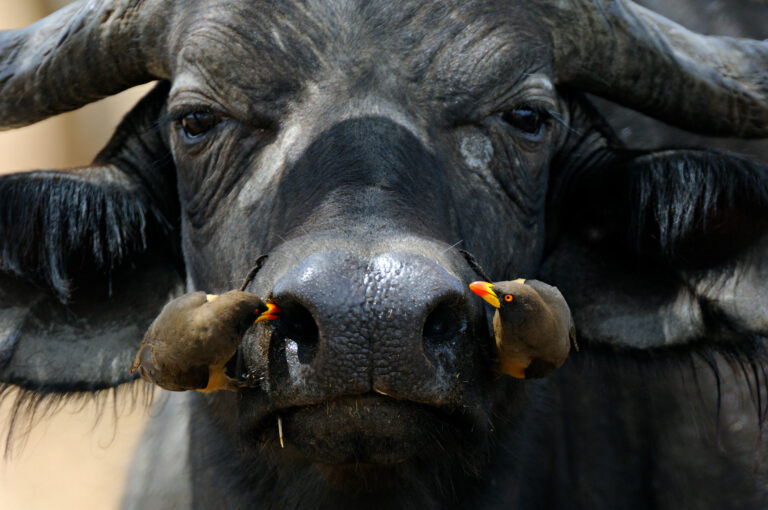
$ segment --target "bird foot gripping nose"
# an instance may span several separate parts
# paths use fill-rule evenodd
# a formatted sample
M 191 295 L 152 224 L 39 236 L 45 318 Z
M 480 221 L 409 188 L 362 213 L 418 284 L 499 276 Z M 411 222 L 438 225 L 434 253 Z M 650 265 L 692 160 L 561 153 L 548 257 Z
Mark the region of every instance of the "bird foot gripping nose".
M 239 381 L 232 378 L 227 375 L 224 366 L 211 366 L 209 369 L 209 376 L 207 386 L 204 388 L 197 388 L 196 391 L 203 393 L 208 393 L 222 390 L 233 391 L 237 391 L 240 385 Z

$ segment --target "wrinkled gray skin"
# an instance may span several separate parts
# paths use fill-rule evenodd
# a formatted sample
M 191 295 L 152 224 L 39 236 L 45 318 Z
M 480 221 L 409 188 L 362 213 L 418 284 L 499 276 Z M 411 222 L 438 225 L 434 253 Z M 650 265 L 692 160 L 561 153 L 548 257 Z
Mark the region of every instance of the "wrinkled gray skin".
M 177 394 L 150 425 L 135 460 L 124 504 L 126 508 L 764 508 L 767 502 L 763 445 L 748 383 L 712 346 L 727 342 L 741 345 L 765 336 L 765 243 L 762 229 L 726 258 L 746 280 L 730 280 L 721 260 L 694 269 L 681 263 L 638 265 L 636 254 L 603 252 L 601 225 L 562 226 L 574 211 L 561 199 L 582 171 L 613 159 L 618 142 L 578 91 L 592 92 L 689 129 L 745 137 L 768 136 L 768 103 L 760 73 L 747 64 L 734 64 L 731 75 L 756 77 L 755 96 L 664 73 L 669 62 L 633 49 L 631 39 L 602 52 L 591 46 L 596 25 L 578 25 L 580 11 L 554 11 L 570 2 L 346 2 L 270 2 L 197 0 L 166 11 L 147 1 L 151 14 L 129 50 L 104 63 L 73 59 L 100 76 L 120 75 L 115 81 L 87 79 L 70 70 L 72 87 L 56 89 L 43 72 L 14 81 L 0 71 L 0 85 L 13 101 L 0 102 L 5 127 L 21 125 L 156 76 L 165 80 L 130 116 L 84 181 L 123 185 L 101 173 L 118 167 L 149 190 L 151 204 L 170 220 L 166 235 L 148 236 L 146 254 L 109 274 L 117 295 L 147 296 L 146 268 L 184 276 L 186 289 L 218 293 L 237 287 L 260 254 L 270 255 L 248 290 L 281 306 L 281 320 L 252 328 L 244 338 L 236 369 L 253 384 L 240 394 Z M 53 305 L 15 279 L 0 280 L 2 320 L 15 333 L 0 343 L 1 380 L 44 394 L 94 390 L 121 384 L 141 336 L 91 315 L 77 303 L 107 299 L 94 290 L 107 279 L 70 270 L 74 316 L 85 318 L 62 333 L 40 324 Z M 466 287 L 479 276 L 458 249 L 470 251 L 493 280 L 532 276 L 560 287 L 572 308 L 583 349 L 548 379 L 522 382 L 496 376 L 486 307 Z M 203 110 L 216 114 L 220 121 L 195 137 L 184 132 L 181 118 Z M 541 129 L 529 130 L 506 114 L 528 108 L 550 112 Z M 114 344 L 67 342 L 85 327 L 114 340 Z M 145 326 L 153 318 L 129 301 L 120 310 Z M 181 291 L 170 281 L 151 297 L 161 301 Z M 754 68 L 763 70 L 768 50 L 755 42 Z M 2 270 L 26 277 L 25 269 L 6 264 Z M 278 442 L 278 417 L 284 430 L 285 449 Z M 70 369 L 84 358 L 91 372 Z M 692 66 L 707 69 L 707 58 L 694 58 Z M 176 241 L 184 260 L 173 258 Z M 588 41 L 571 52 L 568 43 Z

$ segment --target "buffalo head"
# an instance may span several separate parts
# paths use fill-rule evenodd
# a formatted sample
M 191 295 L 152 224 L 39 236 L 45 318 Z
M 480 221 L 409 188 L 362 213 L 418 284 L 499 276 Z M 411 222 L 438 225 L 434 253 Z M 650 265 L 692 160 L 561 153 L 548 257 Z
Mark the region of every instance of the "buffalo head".
M 767 45 L 761 42 L 698 36 L 628 1 L 301 2 L 107 0 L 76 3 L 29 28 L 0 34 L 0 125 L 15 128 L 155 78 L 161 82 L 128 116 L 91 168 L 9 176 L 0 180 L 0 257 L 4 330 L 12 332 L 0 346 L 1 380 L 44 394 L 100 390 L 132 380 L 127 370 L 144 328 L 166 300 L 184 289 L 221 292 L 237 286 L 259 256 L 269 257 L 246 289 L 281 306 L 280 320 L 250 328 L 228 370 L 252 382 L 242 392 L 190 397 L 189 466 L 195 503 L 235 507 L 253 499 L 284 508 L 308 504 L 388 507 L 465 505 L 472 494 L 503 483 L 490 475 L 492 467 L 509 464 L 508 477 L 518 477 L 531 453 L 517 441 L 537 414 L 532 400 L 546 393 L 547 384 L 513 381 L 496 377 L 488 315 L 466 286 L 484 269 L 496 279 L 539 276 L 561 286 L 588 341 L 635 348 L 685 344 L 693 339 L 720 341 L 703 306 L 726 261 L 754 260 L 765 224 L 745 221 L 767 205 L 764 169 L 734 156 L 697 151 L 633 152 L 624 149 L 580 92 L 591 92 L 682 127 L 712 134 L 754 137 L 768 134 Z M 733 298 L 716 309 L 733 330 L 765 331 L 766 319 L 744 303 L 766 297 L 734 282 Z M 646 276 L 626 270 L 638 257 L 654 267 Z M 637 314 L 614 319 L 623 306 Z M 763 263 L 744 262 L 763 276 Z M 687 199 L 691 214 L 678 213 Z

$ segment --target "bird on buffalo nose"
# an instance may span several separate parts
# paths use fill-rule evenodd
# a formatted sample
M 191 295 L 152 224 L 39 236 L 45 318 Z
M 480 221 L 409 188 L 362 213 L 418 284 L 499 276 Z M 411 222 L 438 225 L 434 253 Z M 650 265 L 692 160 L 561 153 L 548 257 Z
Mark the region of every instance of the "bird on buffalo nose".
M 198 292 L 186 294 L 168 303 L 150 326 L 143 339 L 130 370 L 132 374 L 138 370 L 142 378 L 166 389 L 175 391 L 194 390 L 205 392 L 221 390 L 237 390 L 240 384 L 226 374 L 226 364 L 235 354 L 245 332 L 254 323 L 277 319 L 279 311 L 273 303 L 266 304 L 256 295 L 237 290 L 233 290 L 220 295 L 215 295 Z
M 480 281 L 471 283 L 469 288 L 496 309 L 493 319 L 493 328 L 501 372 L 516 378 L 537 378 L 545 376 L 561 366 L 569 354 L 571 343 L 578 351 L 573 320 L 567 303 L 557 288 L 536 280 L 519 279 L 512 281 L 504 281 L 492 283 Z

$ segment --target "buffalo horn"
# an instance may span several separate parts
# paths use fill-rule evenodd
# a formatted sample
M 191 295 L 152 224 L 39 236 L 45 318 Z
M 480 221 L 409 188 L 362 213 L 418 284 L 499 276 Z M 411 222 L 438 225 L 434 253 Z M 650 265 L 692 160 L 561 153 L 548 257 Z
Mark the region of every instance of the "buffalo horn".
M 553 24 L 551 30 L 554 46 L 554 70 L 558 83 L 588 91 L 677 126 L 699 133 L 747 138 L 768 136 L 768 41 L 709 36 L 694 33 L 628 0 L 553 0 L 544 2 L 543 18 Z
M 59 113 L 75 109 L 101 98 L 153 79 L 167 77 L 167 66 L 161 60 L 167 27 L 162 20 L 170 18 L 173 3 L 160 0 L 80 0 L 25 28 L 0 32 L 0 129 L 20 127 Z

